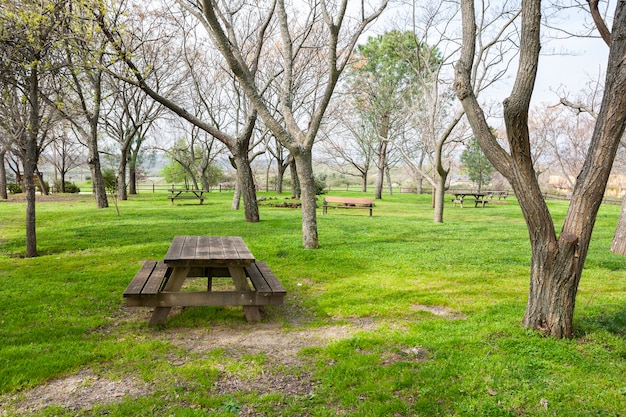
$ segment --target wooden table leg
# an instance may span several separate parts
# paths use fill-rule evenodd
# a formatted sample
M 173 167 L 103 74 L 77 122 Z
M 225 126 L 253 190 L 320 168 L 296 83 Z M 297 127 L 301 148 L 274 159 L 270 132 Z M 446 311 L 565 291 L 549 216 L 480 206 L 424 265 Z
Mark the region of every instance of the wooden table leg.
M 178 291 L 182 286 L 184 282 L 188 275 L 190 268 L 188 267 L 176 267 L 172 269 L 172 273 L 162 291 Z M 149 322 L 149 325 L 160 324 L 164 324 L 167 317 L 172 307 L 155 307 L 153 313 Z
M 251 289 L 249 285 L 246 277 L 245 272 L 243 267 L 228 267 L 229 271 L 232 278 L 235 286 L 237 290 L 242 291 L 250 291 Z M 243 306 L 244 315 L 245 315 L 248 322 L 257 322 L 261 320 L 261 315 L 260 310 L 258 306 Z

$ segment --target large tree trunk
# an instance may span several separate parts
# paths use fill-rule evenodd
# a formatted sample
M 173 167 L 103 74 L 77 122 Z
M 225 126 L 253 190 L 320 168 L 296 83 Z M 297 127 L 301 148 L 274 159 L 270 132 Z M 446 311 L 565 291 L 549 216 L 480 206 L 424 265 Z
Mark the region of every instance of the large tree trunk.
M 4 150 L 0 152 L 0 199 L 6 200 L 8 199 L 7 184 L 7 179 L 5 163 L 5 157 L 6 151 Z
M 468 39 L 475 39 L 474 5 L 470 0 L 462 3 L 464 43 L 461 58 L 456 67 L 457 73 L 455 84 L 457 95 L 462 102 L 475 135 L 481 147 L 492 163 L 509 181 L 517 197 L 529 231 L 532 255 L 529 298 L 523 321 L 524 325 L 555 337 L 573 337 L 572 325 L 576 296 L 594 225 L 615 156 L 626 121 L 626 3 L 617 2 L 603 99 L 584 166 L 578 177 L 561 232 L 557 239 L 552 218 L 542 195 L 532 163 L 528 127 L 528 109 L 536 75 L 540 44 L 539 30 L 541 21 L 540 0 L 524 0 L 522 4 L 522 25 L 520 59 L 518 74 L 511 96 L 504 101 L 504 118 L 509 142 L 510 156 L 501 148 L 491 133 L 489 126 L 471 89 L 470 71 L 474 53 L 472 45 L 467 43 Z
M 317 207 L 316 202 L 316 190 L 312 164 L 311 149 L 307 150 L 301 150 L 297 153 L 292 153 L 296 162 L 297 173 L 300 187 L 302 208 L 302 235 L 304 248 L 309 249 L 315 249 L 319 248 L 318 232 L 317 228 L 316 211 Z

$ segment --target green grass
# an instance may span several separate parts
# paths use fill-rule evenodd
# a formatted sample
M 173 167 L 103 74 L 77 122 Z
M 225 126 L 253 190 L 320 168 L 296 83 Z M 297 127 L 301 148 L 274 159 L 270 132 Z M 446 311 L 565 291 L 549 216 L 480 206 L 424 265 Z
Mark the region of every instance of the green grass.
M 230 416 L 238 414 L 272 416 L 626 416 L 626 259 L 608 251 L 620 210 L 619 206 L 602 206 L 580 286 L 575 315 L 576 337 L 571 340 L 551 340 L 521 327 L 527 294 L 530 258 L 527 231 L 515 199 L 483 209 L 446 207 L 444 224 L 433 224 L 429 196 L 394 195 L 377 202 L 371 219 L 366 210 L 334 210 L 318 219 L 320 250 L 302 249 L 300 210 L 261 206 L 261 223 L 244 223 L 242 211 L 230 211 L 231 193 L 210 193 L 203 206 L 191 201 L 172 205 L 164 193 L 145 194 L 120 202 L 121 217 L 113 208 L 98 210 L 88 195 L 37 204 L 38 258 L 25 259 L 24 203 L 0 202 L 0 416 L 20 415 L 16 404 L 35 386 L 88 369 L 98 377 L 119 381 L 131 375 L 150 388 L 139 398 L 127 397 L 78 411 L 52 404 L 33 413 L 42 416 Z M 146 315 L 123 308 L 122 292 L 145 259 L 162 259 L 174 235 L 241 235 L 257 259 L 265 260 L 288 290 L 285 306 L 267 308 L 267 323 L 277 323 L 284 335 L 355 323 L 374 323 L 348 338 L 301 350 L 295 363 L 278 363 L 269 351 L 252 355 L 222 348 L 191 351 L 173 342 L 178 333 L 192 332 L 209 339 L 212 330 L 246 332 L 268 324 L 246 325 L 240 308 L 190 308 L 170 317 L 164 328 L 147 328 Z M 254 388 L 263 379 L 308 381 L 310 387 L 293 393 L 279 385 L 266 392 Z M 215 387 L 225 378 L 236 378 L 246 389 L 219 392 Z M 562 221 L 566 208 L 565 202 L 548 202 L 555 219 Z M 451 316 L 439 316 L 426 311 L 424 306 L 451 312 Z

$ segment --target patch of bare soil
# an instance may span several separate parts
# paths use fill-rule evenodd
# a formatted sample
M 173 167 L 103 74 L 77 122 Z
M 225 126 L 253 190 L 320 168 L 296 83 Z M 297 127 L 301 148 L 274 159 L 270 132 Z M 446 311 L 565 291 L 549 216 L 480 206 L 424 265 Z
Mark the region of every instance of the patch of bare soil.
M 374 330 L 376 326 L 373 321 L 359 320 L 345 325 L 336 325 L 303 330 L 285 330 L 280 324 L 266 323 L 251 325 L 229 326 L 216 326 L 209 329 L 169 329 L 154 333 L 154 337 L 160 340 L 166 340 L 188 352 L 189 356 L 175 356 L 170 359 L 175 367 L 184 365 L 190 357 L 205 354 L 217 349 L 223 349 L 226 355 L 235 358 L 243 355 L 264 353 L 273 369 L 298 367 L 301 363 L 297 353 L 305 347 L 324 346 L 335 341 L 351 337 L 355 333 L 362 330 L 369 331 Z M 88 369 L 84 369 L 77 374 L 54 380 L 30 390 L 14 395 L 0 398 L 0 416 L 11 415 L 25 415 L 48 406 L 54 405 L 71 410 L 89 409 L 96 405 L 117 402 L 127 397 L 135 398 L 148 395 L 153 391 L 151 386 L 129 375 L 116 381 L 98 376 Z M 223 394 L 243 391 L 263 393 L 280 392 L 289 395 L 307 395 L 313 392 L 316 383 L 306 371 L 298 372 L 297 376 L 281 372 L 271 373 L 267 372 L 250 379 L 220 369 L 221 373 L 214 387 L 215 394 Z M 252 410 L 245 410 L 245 415 L 254 415 Z
M 412 309 L 420 311 L 426 311 L 437 316 L 455 320 L 460 319 L 465 319 L 465 317 L 462 313 L 457 312 L 450 308 L 442 306 L 413 305 Z
M 105 378 L 100 378 L 87 368 L 77 374 L 54 380 L 30 390 L 13 396 L 5 401 L 0 397 L 0 415 L 5 416 L 7 412 L 4 407 L 11 408 L 12 415 L 27 415 L 42 408 L 53 405 L 76 411 L 86 408 L 90 408 L 96 404 L 104 404 L 119 401 L 126 396 L 137 397 L 145 395 L 150 391 L 150 387 L 141 381 L 128 376 L 118 382 Z

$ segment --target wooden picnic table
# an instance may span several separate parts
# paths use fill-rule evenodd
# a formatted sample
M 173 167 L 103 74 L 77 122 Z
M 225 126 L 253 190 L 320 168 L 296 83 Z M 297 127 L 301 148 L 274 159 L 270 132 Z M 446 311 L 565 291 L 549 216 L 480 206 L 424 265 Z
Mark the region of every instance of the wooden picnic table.
M 196 189 L 177 189 L 173 188 L 169 189 L 170 195 L 168 196 L 169 200 L 170 198 L 173 205 L 175 199 L 199 199 L 201 205 L 205 198 L 203 195 L 206 190 Z
M 163 323 L 173 306 L 243 306 L 244 313 L 248 321 L 259 321 L 261 317 L 260 308 L 264 305 L 273 305 L 282 304 L 286 290 L 263 261 L 257 262 L 241 237 L 203 236 L 175 236 L 162 262 L 147 261 L 129 285 L 124 295 L 129 306 L 154 306 L 155 308 L 149 323 L 154 324 Z M 209 279 L 206 291 L 180 291 L 187 278 L 205 277 Z M 230 277 L 235 287 L 235 291 L 213 291 L 212 281 L 214 277 Z
M 452 201 L 455 207 L 458 203 L 462 209 L 464 201 L 468 196 L 474 198 L 475 207 L 478 207 L 480 205 L 484 208 L 488 202 L 487 197 L 485 193 L 471 192 L 455 192 L 455 197 Z

